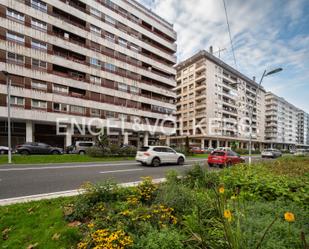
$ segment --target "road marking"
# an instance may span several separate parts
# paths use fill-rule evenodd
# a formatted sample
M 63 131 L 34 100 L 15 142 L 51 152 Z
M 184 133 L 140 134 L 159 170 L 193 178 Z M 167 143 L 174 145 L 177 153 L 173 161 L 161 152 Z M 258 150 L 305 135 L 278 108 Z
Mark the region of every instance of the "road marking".
M 142 171 L 145 169 L 141 168 L 137 168 L 135 169 L 131 169 L 121 170 L 107 171 L 100 172 L 100 174 L 116 173 L 123 172 L 138 171 Z
M 1 169 L 0 167 L 0 172 L 20 171 L 37 170 L 41 170 L 60 169 L 74 169 L 83 168 L 100 167 L 104 167 L 123 166 L 138 165 L 138 163 L 136 162 L 125 162 L 121 163 L 114 163 L 94 164 L 76 165 L 56 166 L 46 166 L 48 167 L 40 166 L 35 167 L 19 168 L 13 168 Z M 198 161 L 203 161 L 203 159 L 188 159 L 187 161 L 188 163 Z

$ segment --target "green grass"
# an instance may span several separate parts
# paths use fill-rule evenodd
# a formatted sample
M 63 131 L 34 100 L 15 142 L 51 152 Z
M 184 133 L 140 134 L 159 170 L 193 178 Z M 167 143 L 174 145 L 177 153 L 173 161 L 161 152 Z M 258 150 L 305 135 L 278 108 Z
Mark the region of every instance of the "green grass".
M 48 200 L 19 204 L 8 206 L 0 207 L 0 230 L 1 234 L 0 239 L 0 248 L 18 249 L 23 248 L 31 248 L 30 245 L 38 245 L 34 248 L 54 249 L 55 248 L 59 249 L 74 248 L 81 236 L 77 227 L 69 227 L 63 218 L 62 206 L 72 200 L 72 198 Z
M 13 155 L 12 162 L 15 164 L 36 164 L 57 163 L 64 163 L 85 162 L 99 162 L 116 161 L 127 160 L 131 160 L 135 159 L 132 157 L 92 157 L 85 155 L 77 155 L 73 154 L 69 155 L 66 154 L 62 155 L 33 155 L 25 156 L 17 155 Z M 7 164 L 7 155 L 4 155 L 0 156 L 0 165 L 3 164 Z

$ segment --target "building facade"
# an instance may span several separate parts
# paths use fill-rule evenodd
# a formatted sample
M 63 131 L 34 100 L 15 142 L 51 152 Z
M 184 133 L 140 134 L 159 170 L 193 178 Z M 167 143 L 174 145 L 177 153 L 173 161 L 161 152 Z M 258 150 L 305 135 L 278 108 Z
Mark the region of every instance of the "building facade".
M 298 134 L 297 143 L 298 147 L 302 147 L 307 148 L 309 147 L 309 114 L 304 111 L 300 110 L 299 111 L 297 115 L 298 125 Z
M 201 51 L 190 58 L 182 62 L 176 66 L 177 74 L 176 78 L 177 86 L 175 89 L 177 97 L 177 119 L 178 123 L 177 134 L 172 141 L 176 143 L 183 143 L 184 138 L 189 138 L 191 144 L 197 146 L 215 148 L 221 146 L 231 147 L 236 146 L 244 149 L 248 148 L 249 143 L 251 112 L 252 114 L 252 135 L 253 147 L 260 150 L 264 139 L 264 135 L 265 107 L 264 103 L 265 91 L 262 87 L 258 91 L 258 84 L 222 61 L 210 52 L 205 51 Z
M 288 149 L 295 148 L 298 142 L 298 115 L 299 109 L 282 98 L 268 91 L 265 96 L 266 111 L 265 114 L 266 119 L 265 130 L 265 142 L 272 147 L 280 149 Z
M 60 146 L 68 146 L 75 140 L 93 139 L 93 135 L 83 132 L 72 124 L 72 120 L 78 124 L 89 123 L 96 128 L 101 124 L 111 126 L 110 133 L 111 141 L 128 144 L 148 143 L 148 139 L 162 133 L 163 128 L 156 133 L 153 128 L 158 120 L 163 120 L 169 117 L 169 121 L 162 124 L 168 133 L 173 129 L 175 109 L 173 89 L 176 85 L 175 78 L 176 71 L 173 67 L 176 62 L 176 33 L 173 26 L 152 12 L 133 0 L 0 0 L 0 71 L 8 71 L 8 78 L 1 73 L 0 78 L 0 144 L 5 146 L 7 139 L 7 82 L 11 82 L 12 130 L 12 139 L 13 145 L 24 142 L 38 141 Z M 56 122 L 60 118 L 64 124 L 63 135 L 56 136 Z M 142 124 L 136 129 L 136 123 Z

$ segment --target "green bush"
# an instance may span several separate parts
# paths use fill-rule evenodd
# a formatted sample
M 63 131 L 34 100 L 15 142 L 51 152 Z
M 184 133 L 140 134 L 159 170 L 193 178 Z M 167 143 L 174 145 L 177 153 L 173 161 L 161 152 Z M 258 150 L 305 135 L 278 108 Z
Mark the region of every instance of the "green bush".
M 249 154 L 249 150 L 245 149 L 235 149 L 234 151 L 239 154 L 241 155 L 245 155 Z M 261 151 L 259 150 L 252 150 L 252 152 L 250 153 L 255 154 L 261 154 Z
M 103 157 L 110 156 L 111 154 L 111 150 L 109 148 L 97 147 L 89 147 L 91 148 L 87 148 L 86 153 L 88 155 L 92 157 Z

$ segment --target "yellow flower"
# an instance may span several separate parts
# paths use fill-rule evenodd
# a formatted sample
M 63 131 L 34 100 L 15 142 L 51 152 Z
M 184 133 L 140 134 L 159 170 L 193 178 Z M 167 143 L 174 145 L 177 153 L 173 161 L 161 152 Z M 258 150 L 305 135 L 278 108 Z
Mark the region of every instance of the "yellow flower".
M 220 187 L 219 188 L 219 192 L 220 194 L 224 194 L 225 190 L 223 186 L 222 186 Z
M 88 225 L 88 229 L 89 227 L 90 229 L 94 227 L 94 224 L 93 223 L 89 223 Z
M 231 221 L 232 217 L 231 211 L 229 210 L 224 210 L 224 218 L 225 218 L 229 221 Z
M 295 221 L 295 217 L 293 213 L 289 212 L 286 212 L 284 215 L 285 220 L 288 222 L 294 222 Z

